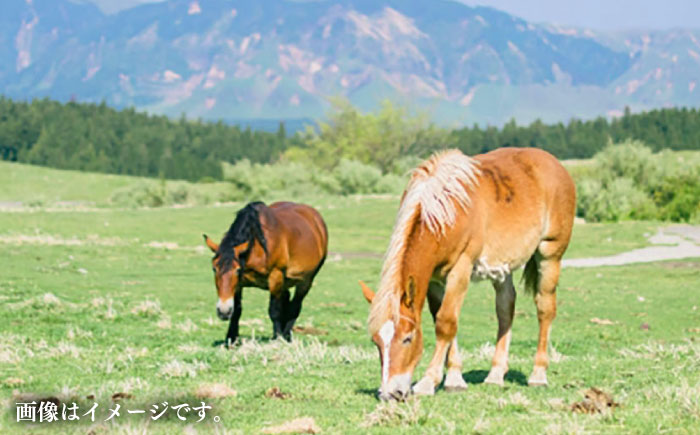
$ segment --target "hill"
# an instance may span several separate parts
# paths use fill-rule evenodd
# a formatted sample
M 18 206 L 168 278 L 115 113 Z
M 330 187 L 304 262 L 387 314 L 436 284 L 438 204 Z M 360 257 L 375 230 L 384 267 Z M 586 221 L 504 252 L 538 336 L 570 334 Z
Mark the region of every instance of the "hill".
M 169 115 L 229 120 L 319 117 L 326 111 L 328 95 L 345 94 L 357 107 L 374 108 L 382 98 L 393 98 L 431 108 L 435 119 L 442 124 L 502 123 L 512 116 L 525 123 L 539 117 L 546 121 L 620 113 L 627 104 L 635 111 L 664 105 L 695 104 L 695 83 L 700 83 L 698 33 L 689 31 L 630 35 L 599 35 L 589 31 L 532 24 L 500 11 L 443 0 L 426 3 L 397 0 L 314 1 L 270 0 L 264 2 L 175 0 L 140 5 L 107 16 L 92 3 L 63 0 L 7 0 L 0 27 L 0 92 L 15 98 L 45 97 L 93 102 L 105 101 L 116 107 L 134 106 Z

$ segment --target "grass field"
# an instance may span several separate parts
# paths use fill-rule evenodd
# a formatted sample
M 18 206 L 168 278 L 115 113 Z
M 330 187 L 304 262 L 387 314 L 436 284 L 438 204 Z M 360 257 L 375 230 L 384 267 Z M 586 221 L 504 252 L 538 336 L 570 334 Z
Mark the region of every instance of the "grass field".
M 242 346 L 230 351 L 217 345 L 224 337 L 227 325 L 215 316 L 216 299 L 208 253 L 201 244 L 201 234 L 219 235 L 227 229 L 239 204 L 185 208 L 129 209 L 110 208 L 104 200 L 113 190 L 135 182 L 127 177 L 84 174 L 2 164 L 0 201 L 40 201 L 41 207 L 6 209 L 0 213 L 0 317 L 0 393 L 6 412 L 0 420 L 0 433 L 43 432 L 255 433 L 299 417 L 311 417 L 325 433 L 393 433 L 397 431 L 431 433 L 646 433 L 651 432 L 700 433 L 700 259 L 619 267 L 564 270 L 560 283 L 548 388 L 530 388 L 525 385 L 534 357 L 537 324 L 533 302 L 522 293 L 518 294 L 509 373 L 505 389 L 484 385 L 496 332 L 493 293 L 488 283 L 471 286 L 460 319 L 459 342 L 465 357 L 464 376 L 470 386 L 466 392 L 452 394 L 439 390 L 434 397 L 409 400 L 402 404 L 379 403 L 375 397 L 380 375 L 377 352 L 365 333 L 367 307 L 356 281 L 362 278 L 375 287 L 399 198 L 309 198 L 304 200 L 317 207 L 329 225 L 331 254 L 304 305 L 299 323 L 308 333 L 297 333 L 293 344 L 269 341 L 271 327 L 267 314 L 267 293 L 248 288 L 243 296 Z M 641 247 L 660 224 L 634 223 L 577 225 L 567 258 L 606 255 Z M 98 401 L 96 422 L 16 424 L 13 404 L 30 393 L 78 403 L 84 411 Z M 201 424 L 192 412 L 185 423 L 171 413 L 155 422 L 147 415 L 127 415 L 125 409 L 148 409 L 163 402 L 197 404 L 203 400 L 213 407 Z M 573 414 L 568 407 L 590 386 L 610 392 L 621 405 L 608 415 Z M 209 384 L 225 384 L 238 394 L 220 399 L 197 399 L 197 392 Z M 423 321 L 427 347 L 415 377 L 421 376 L 435 343 L 428 315 Z M 104 423 L 114 393 L 127 393 L 132 396 L 120 401 L 122 416 Z M 86 201 L 96 208 L 55 210 L 50 201 Z M 288 395 L 278 398 L 265 395 L 274 386 Z

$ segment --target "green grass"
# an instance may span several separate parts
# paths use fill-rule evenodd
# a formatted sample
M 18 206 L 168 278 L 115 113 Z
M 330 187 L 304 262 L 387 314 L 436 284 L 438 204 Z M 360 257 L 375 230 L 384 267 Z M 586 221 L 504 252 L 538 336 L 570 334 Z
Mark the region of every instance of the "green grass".
M 112 205 L 110 199 L 115 192 L 128 187 L 143 185 L 156 185 L 160 180 L 146 178 L 55 169 L 24 164 L 0 161 L 0 201 L 7 202 L 20 203 L 25 206 L 41 206 L 73 208 L 77 206 L 104 207 Z M 168 185 L 182 185 L 193 186 L 195 191 L 206 191 L 217 194 L 229 188 L 228 184 L 219 182 L 206 184 L 200 184 L 168 180 Z
M 127 392 L 134 396 L 121 402 L 123 415 L 114 422 L 33 425 L 33 432 L 180 432 L 188 426 L 200 432 L 258 433 L 261 429 L 306 415 L 327 433 L 426 433 L 538 433 L 549 432 L 646 433 L 650 432 L 697 433 L 700 423 L 700 302 L 696 291 L 700 283 L 700 260 L 592 269 L 564 269 L 559 288 L 559 309 L 552 333 L 555 357 L 549 370 L 549 388 L 529 388 L 523 384 L 532 367 L 537 330 L 536 314 L 531 299 L 519 291 L 511 352 L 511 369 L 504 389 L 481 384 L 490 365 L 490 352 L 496 331 L 493 292 L 486 282 L 471 286 L 460 319 L 459 342 L 465 356 L 464 375 L 470 385 L 465 393 L 451 394 L 439 390 L 435 396 L 397 405 L 377 403 L 374 393 L 379 385 L 379 359 L 365 332 L 367 308 L 356 281 L 362 279 L 375 286 L 399 199 L 350 197 L 312 199 L 329 224 L 331 255 L 305 302 L 298 324 L 317 328 L 323 336 L 296 335 L 296 343 L 269 342 L 271 327 L 267 314 L 267 293 L 256 289 L 245 289 L 241 332 L 244 345 L 230 351 L 214 345 L 225 336 L 226 324 L 215 317 L 216 296 L 210 269 L 210 253 L 201 246 L 201 232 L 219 235 L 228 227 L 238 206 L 125 210 L 107 208 L 85 211 L 47 211 L 43 208 L 0 213 L 0 317 L 0 396 L 7 412 L 0 420 L 1 433 L 18 433 L 28 428 L 14 422 L 13 392 L 53 395 L 82 405 L 100 402 L 97 418 L 103 421 L 112 393 Z M 568 258 L 614 253 L 645 245 L 644 233 L 655 233 L 656 223 L 576 225 Z M 220 382 L 238 391 L 235 397 L 204 400 L 214 407 L 205 423 L 182 422 L 173 416 L 149 423 L 150 417 L 125 415 L 124 409 L 149 409 L 154 403 L 199 403 L 194 396 L 197 387 Z M 611 393 L 621 405 L 611 416 L 572 415 L 567 405 L 582 398 L 581 391 L 593 385 Z M 415 377 L 422 376 L 435 343 L 428 315 L 423 323 L 427 347 Z M 291 397 L 287 399 L 266 398 L 265 391 L 276 386 Z M 52 175 L 72 179 L 83 175 L 55 170 Z M 77 194 L 56 190 L 55 194 L 73 201 Z M 591 323 L 595 317 L 612 321 L 612 326 Z M 107 195 L 110 181 L 96 182 Z

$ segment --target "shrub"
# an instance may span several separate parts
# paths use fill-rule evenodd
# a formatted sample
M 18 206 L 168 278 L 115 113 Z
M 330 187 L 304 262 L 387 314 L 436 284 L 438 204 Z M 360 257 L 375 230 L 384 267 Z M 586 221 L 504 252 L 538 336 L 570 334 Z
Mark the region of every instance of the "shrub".
M 660 209 L 659 217 L 664 220 L 679 221 L 689 221 L 696 217 L 700 217 L 700 170 L 692 173 L 666 177 L 662 181 L 655 189 L 654 194 L 654 201 L 659 205 Z
M 642 191 L 638 188 L 630 178 L 617 178 L 603 188 L 602 184 L 593 180 L 588 180 L 580 185 L 579 192 L 580 202 L 579 206 L 584 218 L 589 221 L 617 221 L 627 219 L 646 219 L 655 217 L 655 207 L 653 201 Z
M 346 194 L 360 193 L 364 194 L 377 192 L 377 184 L 382 177 L 381 171 L 377 168 L 357 161 L 342 159 L 334 171 L 337 180 L 341 189 L 341 193 Z
M 405 188 L 408 181 L 407 177 L 394 174 L 387 174 L 382 177 L 378 182 L 376 186 L 376 193 L 397 194 L 401 194 Z
M 655 158 L 650 148 L 646 147 L 641 141 L 628 140 L 619 144 L 608 143 L 605 148 L 594 156 L 594 162 L 599 174 L 604 177 L 603 181 L 607 183 L 619 178 L 630 178 L 636 186 L 646 187 L 653 183 L 656 178 L 658 159 Z
M 303 194 L 316 194 L 323 193 L 325 189 L 333 190 L 333 182 L 326 177 L 319 175 L 317 169 L 296 162 L 279 162 L 272 165 L 252 164 L 247 160 L 242 160 L 233 165 L 224 164 L 224 179 L 231 183 L 239 193 L 240 199 L 258 199 L 274 193 L 284 193 L 291 196 L 295 196 Z
M 341 194 L 400 193 L 406 182 L 405 178 L 394 174 L 383 175 L 377 167 L 352 160 L 342 159 L 336 168 L 332 171 L 297 162 L 282 161 L 271 165 L 261 164 L 253 164 L 246 160 L 242 160 L 233 165 L 224 163 L 224 179 L 231 183 L 238 200 L 262 199 L 271 195 L 283 195 L 293 198 L 301 196 L 328 194 Z
M 159 182 L 150 182 L 146 181 L 120 189 L 114 192 L 109 200 L 114 204 L 125 207 L 157 207 L 175 205 L 186 205 L 207 204 L 212 202 L 213 198 L 200 192 L 186 182 L 166 182 L 163 180 Z
M 590 221 L 615 221 L 625 219 L 656 219 L 676 221 L 687 221 L 700 217 L 700 159 L 666 151 L 655 155 L 639 141 L 627 141 L 616 145 L 610 144 L 594 157 L 592 165 L 572 170 L 576 180 L 578 197 L 577 214 Z

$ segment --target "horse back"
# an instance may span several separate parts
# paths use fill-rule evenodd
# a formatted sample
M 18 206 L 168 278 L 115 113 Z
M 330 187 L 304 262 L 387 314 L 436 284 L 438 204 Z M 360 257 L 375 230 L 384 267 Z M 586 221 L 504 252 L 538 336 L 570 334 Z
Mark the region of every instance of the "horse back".
M 327 255 L 328 234 L 326 225 L 320 214 L 313 208 L 307 205 L 290 202 L 277 202 L 270 205 L 268 209 L 270 214 L 265 225 L 270 233 L 275 245 L 271 251 L 271 255 L 278 264 L 277 266 L 286 269 L 290 275 L 302 275 L 316 270 Z
M 554 156 L 542 150 L 531 148 L 503 148 L 475 157 L 480 166 L 481 173 L 475 193 L 473 220 L 481 233 L 483 248 L 481 255 L 495 262 L 507 263 L 514 267 L 522 265 L 534 252 L 542 240 L 559 240 L 563 247 L 562 254 L 569 242 L 575 211 L 575 186 L 569 174 Z

